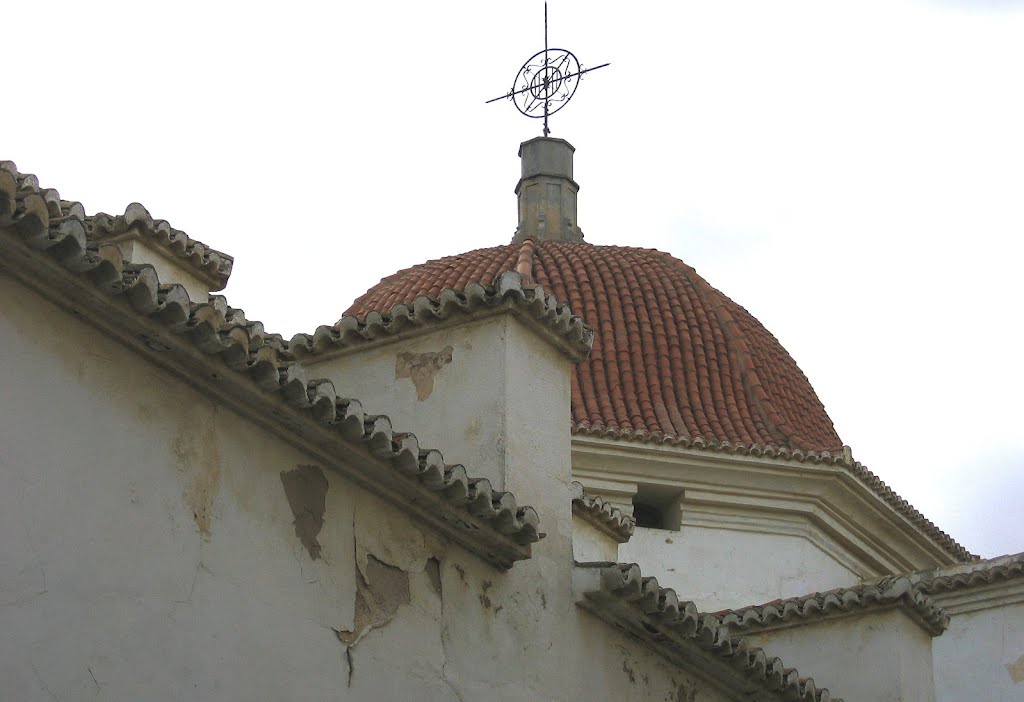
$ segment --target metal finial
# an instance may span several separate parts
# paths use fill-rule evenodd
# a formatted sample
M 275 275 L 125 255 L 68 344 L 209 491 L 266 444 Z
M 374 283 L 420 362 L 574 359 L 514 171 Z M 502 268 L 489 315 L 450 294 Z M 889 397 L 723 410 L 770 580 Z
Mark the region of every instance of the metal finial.
M 543 134 L 546 138 L 550 133 L 548 122 L 549 116 L 562 109 L 575 94 L 581 75 L 611 65 L 606 63 L 590 68 L 583 68 L 574 54 L 566 49 L 548 48 L 548 30 L 547 1 L 544 7 L 544 49 L 531 56 L 523 65 L 517 75 L 511 90 L 504 95 L 488 100 L 485 104 L 504 99 L 512 100 L 519 111 L 529 118 L 543 118 Z

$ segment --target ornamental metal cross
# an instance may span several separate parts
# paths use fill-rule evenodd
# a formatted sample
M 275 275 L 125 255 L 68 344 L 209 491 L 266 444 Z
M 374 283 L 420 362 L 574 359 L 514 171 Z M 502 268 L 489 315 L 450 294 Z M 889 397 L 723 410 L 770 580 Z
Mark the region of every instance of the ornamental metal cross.
M 548 47 L 547 1 L 544 10 L 544 49 L 530 57 L 523 65 L 516 77 L 511 90 L 504 95 L 488 100 L 485 104 L 510 98 L 521 113 L 530 118 L 544 118 L 543 134 L 546 138 L 549 134 L 548 118 L 567 104 L 577 89 L 580 77 L 585 73 L 611 65 L 606 63 L 590 68 L 582 68 L 576 56 L 567 50 Z

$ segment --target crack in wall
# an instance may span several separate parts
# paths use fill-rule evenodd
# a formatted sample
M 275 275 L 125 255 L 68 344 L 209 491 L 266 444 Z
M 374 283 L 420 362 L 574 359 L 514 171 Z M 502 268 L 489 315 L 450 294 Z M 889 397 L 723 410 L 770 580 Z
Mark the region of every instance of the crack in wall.
M 354 667 L 352 651 L 352 646 L 347 646 L 345 650 L 346 659 L 348 667 L 347 682 L 347 686 L 351 689 L 354 672 Z M 335 630 L 339 637 L 341 640 L 341 632 Z
M 367 554 L 366 576 L 356 569 L 357 586 L 353 630 L 341 630 L 332 628 L 337 638 L 345 647 L 345 654 L 348 667 L 347 686 L 351 687 L 354 674 L 354 661 L 353 650 L 356 645 L 371 630 L 382 627 L 392 620 L 401 606 L 411 602 L 409 573 L 379 560 L 371 554 Z
M 431 562 L 436 562 L 438 566 L 438 577 L 437 588 L 438 594 L 441 598 L 440 636 L 442 659 L 442 680 L 460 702 L 465 702 L 465 698 L 450 677 L 448 670 L 449 641 L 450 633 L 448 628 L 446 615 L 447 607 L 443 594 L 440 567 L 440 561 L 432 557 Z M 463 583 L 466 584 L 466 573 L 460 564 L 454 562 L 453 566 Z

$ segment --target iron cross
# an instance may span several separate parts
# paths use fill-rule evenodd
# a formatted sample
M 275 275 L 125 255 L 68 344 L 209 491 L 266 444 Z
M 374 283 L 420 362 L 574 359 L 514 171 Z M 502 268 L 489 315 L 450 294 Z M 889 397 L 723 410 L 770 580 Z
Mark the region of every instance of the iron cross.
M 580 77 L 584 74 L 610 65 L 606 63 L 590 68 L 582 68 L 576 56 L 571 51 L 555 48 L 549 48 L 547 6 L 545 1 L 544 12 L 544 49 L 531 56 L 523 65 L 516 77 L 511 90 L 502 96 L 488 100 L 485 104 L 510 98 L 521 113 L 530 118 L 543 118 L 543 136 L 549 136 L 548 118 L 567 104 L 577 89 Z

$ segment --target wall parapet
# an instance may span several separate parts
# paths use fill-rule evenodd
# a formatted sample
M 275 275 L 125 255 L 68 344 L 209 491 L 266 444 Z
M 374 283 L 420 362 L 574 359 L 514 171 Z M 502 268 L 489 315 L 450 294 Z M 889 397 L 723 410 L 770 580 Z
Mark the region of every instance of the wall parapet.
M 693 602 L 680 600 L 673 589 L 661 587 L 656 578 L 643 576 L 638 565 L 606 562 L 576 564 L 577 604 L 609 623 L 630 632 L 667 659 L 694 674 L 711 675 L 723 682 L 730 680 L 736 693 L 751 696 L 769 694 L 776 699 L 812 702 L 837 702 L 828 689 L 818 687 L 812 678 L 802 676 L 797 670 L 786 667 L 779 658 L 768 656 L 763 649 L 751 646 L 741 637 L 736 636 L 714 615 L 700 612 Z
M 356 400 L 339 396 L 332 382 L 309 377 L 308 370 L 295 360 L 281 336 L 267 333 L 260 322 L 247 320 L 241 310 L 231 308 L 223 297 L 213 296 L 208 303 L 195 303 L 181 284 L 162 284 L 153 265 L 127 262 L 115 244 L 94 239 L 81 204 L 62 200 L 56 190 L 41 189 L 35 176 L 20 174 L 9 161 L 0 165 L 0 269 L 51 301 L 199 389 L 227 403 L 232 409 L 402 509 L 501 569 L 531 556 L 530 545 L 540 540 L 538 513 L 530 506 L 519 506 L 511 493 L 494 490 L 488 480 L 471 478 L 463 465 L 447 465 L 440 451 L 421 447 L 414 434 L 395 432 L 388 416 L 367 414 Z

